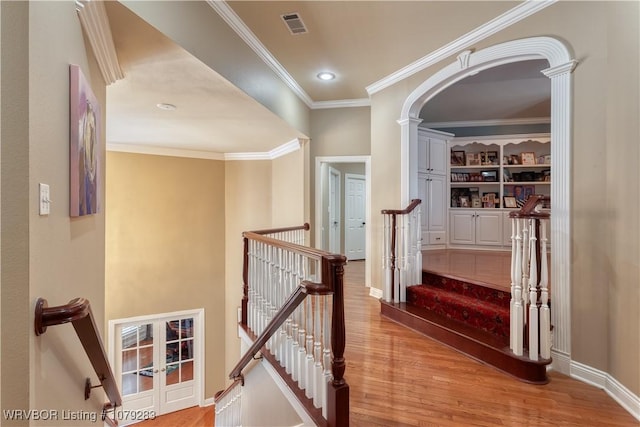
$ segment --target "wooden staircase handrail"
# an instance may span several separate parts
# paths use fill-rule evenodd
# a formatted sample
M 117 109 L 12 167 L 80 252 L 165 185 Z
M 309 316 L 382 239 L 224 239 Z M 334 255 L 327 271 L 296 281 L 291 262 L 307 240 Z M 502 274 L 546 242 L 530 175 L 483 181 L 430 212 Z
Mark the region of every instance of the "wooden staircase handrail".
M 310 227 L 309 223 L 304 223 L 303 225 L 299 226 L 287 227 L 272 229 L 268 229 L 252 231 L 250 232 L 252 233 L 264 235 L 267 234 L 272 234 L 285 232 L 292 231 L 303 230 L 307 231 L 311 228 Z
M 421 204 L 421 200 L 419 199 L 412 199 L 410 203 L 406 208 L 402 210 L 398 210 L 388 209 L 381 210 L 381 213 L 385 215 L 401 215 L 410 213 Z
M 238 363 L 229 376 L 232 379 L 242 378 L 242 370 L 264 346 L 275 332 L 293 313 L 308 295 L 326 295 L 333 294 L 330 316 L 331 322 L 330 330 L 331 352 L 330 368 L 332 377 L 327 389 L 327 411 L 326 420 L 320 413 L 321 421 L 317 420 L 321 425 L 325 422 L 332 426 L 349 426 L 349 387 L 344 378 L 346 365 L 344 354 L 346 343 L 344 312 L 344 291 L 343 286 L 344 266 L 347 261 L 345 256 L 285 241 L 265 235 L 288 231 L 309 229 L 309 223 L 302 226 L 243 233 L 244 246 L 243 271 L 243 297 L 241 305 L 241 327 L 248 328 L 249 269 L 249 253 L 250 241 L 257 242 L 304 257 L 318 265 L 317 275 L 319 284 L 309 281 L 301 281 L 298 286 Z M 313 410 L 313 404 L 310 408 L 303 403 L 308 412 Z M 268 361 L 271 353 L 267 351 L 265 357 Z
M 242 371 L 247 365 L 269 340 L 278 329 L 304 300 L 309 295 L 327 295 L 333 293 L 328 287 L 322 284 L 303 281 L 289 297 L 282 307 L 266 327 L 262 334 L 258 337 L 229 374 L 229 378 L 234 380 L 242 378 Z
M 550 201 L 551 200 L 549 196 L 535 194 L 528 197 L 525 203 L 518 211 L 514 211 L 509 214 L 509 218 L 540 218 L 538 219 L 550 218 L 550 214 L 547 212 L 538 210 L 541 203 Z
M 105 415 L 107 410 L 113 410 L 118 406 L 122 406 L 122 398 L 119 390 L 101 338 L 93 316 L 89 301 L 84 298 L 75 298 L 65 305 L 49 307 L 46 299 L 38 298 L 36 302 L 34 323 L 35 333 L 38 337 L 47 331 L 47 327 L 68 323 L 72 324 L 106 395 L 110 402 L 103 406 L 103 420 L 113 426 L 117 426 L 117 421 Z M 85 389 L 85 401 L 89 397 L 91 386 L 88 378 Z

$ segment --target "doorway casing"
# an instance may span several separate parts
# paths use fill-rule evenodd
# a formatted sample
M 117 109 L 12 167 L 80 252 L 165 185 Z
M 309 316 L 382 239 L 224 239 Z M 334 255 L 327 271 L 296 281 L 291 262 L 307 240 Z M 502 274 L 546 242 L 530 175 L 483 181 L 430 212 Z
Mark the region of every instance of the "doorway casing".
M 315 246 L 320 249 L 324 249 L 320 238 L 322 234 L 322 217 L 322 165 L 332 163 L 365 163 L 366 191 L 366 223 L 371 225 L 371 160 L 370 156 L 319 156 L 315 158 L 315 210 Z M 366 247 L 365 270 L 365 285 L 371 288 L 371 244 L 372 238 L 371 227 L 367 226 L 365 234 L 366 238 L 365 249 Z
M 454 83 L 484 70 L 508 63 L 546 58 L 551 66 L 541 72 L 551 79 L 551 153 L 554 167 L 552 172 L 551 195 L 553 202 L 553 214 L 551 218 L 551 282 L 553 286 L 554 309 L 552 313 L 552 322 L 555 326 L 553 337 L 553 368 L 563 373 L 570 374 L 571 356 L 571 308 L 570 304 L 571 272 L 566 266 L 571 266 L 571 170 L 572 122 L 572 72 L 578 64 L 564 43 L 551 37 L 533 37 L 499 44 L 475 52 L 467 50 L 458 55 L 457 60 L 431 76 L 414 90 L 405 101 L 398 122 L 401 127 L 401 203 L 406 206 L 410 200 L 417 197 L 417 148 L 419 117 L 420 110 L 430 99 Z

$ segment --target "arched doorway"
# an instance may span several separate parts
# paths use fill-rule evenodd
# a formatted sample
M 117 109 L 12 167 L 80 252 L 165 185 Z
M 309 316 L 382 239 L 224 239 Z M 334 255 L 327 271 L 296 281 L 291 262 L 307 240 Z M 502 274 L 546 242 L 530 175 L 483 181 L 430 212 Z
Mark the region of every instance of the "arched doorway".
M 558 40 L 550 37 L 535 37 L 502 43 L 475 52 L 468 50 L 461 53 L 457 61 L 445 67 L 426 80 L 411 93 L 405 101 L 398 122 L 401 127 L 401 182 L 402 202 L 405 206 L 412 198 L 417 196 L 417 149 L 418 125 L 421 120 L 417 117 L 423 105 L 442 90 L 467 77 L 496 66 L 514 62 L 537 59 L 546 59 L 551 66 L 542 71 L 551 81 L 551 153 L 554 165 L 551 192 L 553 203 L 553 214 L 551 220 L 551 245 L 553 249 L 551 259 L 553 294 L 552 322 L 554 326 L 553 347 L 553 365 L 556 370 L 569 374 L 571 351 L 571 307 L 570 303 L 571 277 L 571 178 L 572 108 L 571 73 L 577 64 L 564 44 Z

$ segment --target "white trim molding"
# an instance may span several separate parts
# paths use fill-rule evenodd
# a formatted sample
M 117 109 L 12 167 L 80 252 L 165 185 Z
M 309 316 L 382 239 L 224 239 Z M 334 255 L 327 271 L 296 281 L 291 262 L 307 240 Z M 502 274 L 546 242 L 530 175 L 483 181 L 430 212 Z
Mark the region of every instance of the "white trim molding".
M 518 125 L 527 125 L 548 124 L 552 122 L 549 117 L 538 117 L 534 118 L 506 119 L 484 120 L 456 121 L 442 122 L 423 122 L 421 127 L 434 128 L 453 128 L 476 127 L 501 126 Z
M 125 77 L 119 63 L 114 43 L 104 2 L 100 1 L 76 0 L 76 9 L 82 26 L 89 41 L 106 84 L 109 85 Z
M 306 139 L 297 138 L 266 152 L 226 153 L 221 153 L 208 151 L 181 149 L 166 147 L 151 146 L 140 144 L 107 143 L 107 151 L 154 155 L 217 160 L 273 160 L 298 150 Z
M 369 98 L 363 98 L 361 99 L 348 99 L 344 100 L 324 101 L 314 101 L 311 106 L 312 109 L 323 109 L 340 108 L 363 107 L 371 107 L 371 102 Z
M 552 323 L 555 327 L 553 335 L 553 348 L 570 359 L 571 351 L 571 270 L 565 266 L 571 265 L 571 244 L 572 238 L 571 215 L 571 197 L 572 95 L 571 74 L 577 63 L 564 43 L 551 37 L 533 37 L 499 44 L 468 54 L 467 68 L 461 68 L 458 59 L 434 74 L 416 88 L 407 98 L 402 108 L 398 122 L 401 126 L 401 169 L 402 195 L 403 202 L 410 200 L 412 187 L 411 182 L 417 180 L 417 174 L 411 174 L 411 162 L 406 154 L 414 151 L 418 140 L 411 128 L 424 104 L 440 92 L 454 83 L 479 72 L 499 65 L 533 59 L 546 59 L 550 65 L 549 69 L 543 71 L 551 80 L 551 153 L 554 165 L 551 186 L 551 196 L 554 201 L 553 212 L 551 219 L 551 244 L 553 248 L 551 263 L 554 309 L 552 313 Z
M 140 154 L 180 157 L 214 160 L 225 160 L 224 154 L 220 153 L 205 151 L 190 150 L 166 147 L 150 146 L 138 144 L 107 143 L 107 151 Z
M 409 77 L 454 54 L 468 48 L 494 34 L 528 17 L 553 4 L 557 0 L 550 0 L 538 1 L 528 0 L 466 34 L 382 79 L 366 87 L 367 92 L 370 96 Z M 469 66 L 470 51 L 464 51 L 458 64 L 462 70 Z
M 640 421 L 640 397 L 636 395 L 609 374 L 584 364 L 572 360 L 570 370 L 570 376 L 574 378 L 604 390 L 607 394 L 639 421 Z
M 381 299 L 383 296 L 383 291 L 380 289 L 376 288 L 372 286 L 371 288 L 370 286 L 369 294 L 370 296 L 377 299 Z
M 366 189 L 366 217 L 365 222 L 372 225 L 371 197 L 372 193 L 371 182 L 371 156 L 319 156 L 315 158 L 315 181 L 314 185 L 315 191 L 315 210 L 314 214 L 315 222 L 315 247 L 321 249 L 327 249 L 322 247 L 322 220 L 318 220 L 322 217 L 322 163 L 365 163 Z M 371 279 L 372 267 L 374 256 L 372 253 L 372 226 L 366 228 L 366 236 L 365 249 L 366 253 L 365 266 L 365 286 L 371 287 Z
M 296 138 L 296 139 L 277 147 L 267 152 L 230 153 L 225 153 L 224 158 L 226 160 L 273 160 L 298 150 L 302 146 L 301 139 Z

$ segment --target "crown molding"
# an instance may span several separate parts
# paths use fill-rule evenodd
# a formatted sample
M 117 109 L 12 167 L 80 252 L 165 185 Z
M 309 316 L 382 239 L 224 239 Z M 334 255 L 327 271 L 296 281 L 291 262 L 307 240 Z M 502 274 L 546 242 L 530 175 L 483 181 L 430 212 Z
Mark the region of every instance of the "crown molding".
M 154 155 L 201 159 L 216 160 L 225 160 L 225 156 L 221 153 L 197 150 L 189 150 L 165 147 L 151 146 L 137 144 L 107 143 L 107 151 Z
M 183 149 L 167 147 L 150 146 L 141 144 L 107 143 L 107 151 L 166 156 L 215 160 L 273 160 L 298 150 L 302 144 L 302 140 L 297 138 L 266 152 L 226 153 L 221 153 L 208 151 Z
M 312 108 L 313 101 L 310 97 L 286 70 L 275 58 L 233 10 L 229 7 L 225 1 L 215 0 L 207 0 L 207 2 L 219 15 L 247 44 L 283 81 L 309 108 Z
M 422 70 L 456 53 L 466 49 L 488 37 L 526 18 L 555 3 L 557 0 L 528 0 L 455 40 L 380 80 L 366 87 L 367 92 L 370 96 Z
M 369 98 L 362 98 L 360 99 L 351 99 L 327 101 L 314 101 L 310 108 L 313 109 L 327 109 L 338 108 L 361 107 L 371 107 L 371 102 Z
M 106 84 L 109 85 L 125 77 L 119 63 L 105 7 L 103 1 L 76 0 L 76 8 L 79 19 L 92 48 L 93 52 Z
M 267 152 L 258 152 L 236 153 L 224 153 L 224 160 L 273 160 L 298 150 L 301 146 L 301 140 L 297 138 L 296 139 L 277 147 Z
M 487 120 L 454 121 L 446 122 L 423 122 L 421 127 L 434 128 L 449 128 L 472 127 L 500 126 L 517 125 L 549 124 L 550 124 L 552 120 L 548 117 L 540 117 L 538 118 L 505 119 Z

